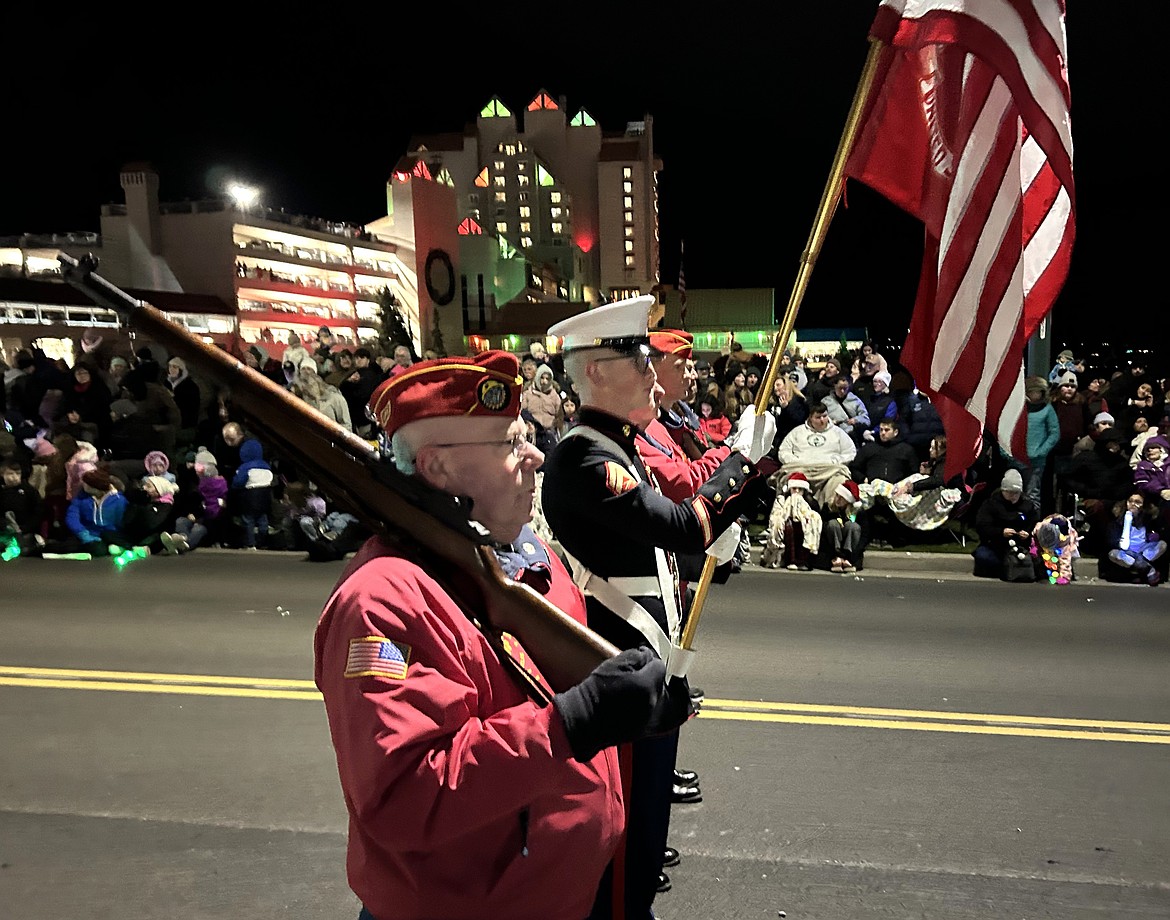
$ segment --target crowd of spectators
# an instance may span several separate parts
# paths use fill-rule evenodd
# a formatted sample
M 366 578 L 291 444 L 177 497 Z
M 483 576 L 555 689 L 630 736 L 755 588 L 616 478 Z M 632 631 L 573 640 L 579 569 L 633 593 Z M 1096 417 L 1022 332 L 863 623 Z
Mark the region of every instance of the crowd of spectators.
M 944 477 L 947 435 L 937 411 L 903 368 L 869 344 L 810 363 L 799 352 L 784 353 L 765 406 L 777 424 L 769 456 L 771 494 L 758 519 L 765 566 L 849 572 L 862 568 L 865 548 L 976 538 L 975 573 L 1004 577 L 1021 551 L 1030 556 L 1038 576 L 1057 549 L 1099 557 L 1102 577 L 1155 584 L 1166 577 L 1165 534 L 1170 527 L 1170 421 L 1166 386 L 1137 361 L 1120 368 L 1091 368 L 1068 351 L 1059 354 L 1049 375 L 1026 378 L 1027 457 L 1015 457 L 987 431 L 977 463 L 957 476 Z M 3 372 L 5 432 L 0 437 L 4 481 L 0 547 L 53 556 L 90 556 L 141 547 L 143 552 L 178 555 L 205 546 L 308 549 L 313 558 L 339 558 L 366 536 L 360 524 L 301 479 L 294 460 L 274 453 L 233 416 L 227 394 L 154 344 L 130 354 L 104 353 L 99 344 L 85 347 L 72 366 L 26 347 Z M 273 342 L 249 345 L 240 360 L 346 429 L 375 442 L 379 434 L 365 407 L 380 381 L 406 371 L 416 359 L 411 345 L 342 347 L 324 326 L 312 342 L 292 338 L 277 356 Z M 734 345 L 714 360 L 695 359 L 690 397 L 670 408 L 694 431 L 697 452 L 729 441 L 767 379 L 768 357 Z M 546 453 L 576 421 L 578 397 L 558 358 L 534 340 L 522 358 L 522 414 L 533 442 Z

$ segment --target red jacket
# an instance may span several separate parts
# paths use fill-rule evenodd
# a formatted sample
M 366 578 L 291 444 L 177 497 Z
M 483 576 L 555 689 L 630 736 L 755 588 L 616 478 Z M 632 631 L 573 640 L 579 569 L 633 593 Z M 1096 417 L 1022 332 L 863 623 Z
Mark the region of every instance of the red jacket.
M 660 420 L 656 419 L 649 423 L 644 434 L 639 434 L 636 443 L 639 455 L 647 469 L 653 474 L 663 495 L 676 502 L 688 500 L 696 494 L 701 486 L 730 454 L 732 449 L 722 445 L 709 449 L 698 459 L 691 461 L 672 436 L 669 430 Z M 670 450 L 668 455 L 663 448 Z
M 712 443 L 722 445 L 731 431 L 731 421 L 725 416 L 700 418 L 700 427 Z
M 508 917 L 517 920 L 580 920 L 589 914 L 600 877 L 624 830 L 624 810 L 616 751 L 609 748 L 584 765 L 572 759 L 561 720 L 552 706 L 539 707 L 519 687 L 476 628 L 437 583 L 415 563 L 375 537 L 367 542 L 347 567 L 324 610 L 315 634 L 315 680 L 323 695 L 350 823 L 347 862 L 350 887 L 375 917 L 400 920 Z M 553 586 L 546 598 L 584 624 L 584 600 L 554 552 L 549 552 Z M 361 664 L 362 653 L 372 647 L 391 657 L 385 666 L 377 656 Z M 390 673 L 370 675 L 363 668 L 379 668 Z

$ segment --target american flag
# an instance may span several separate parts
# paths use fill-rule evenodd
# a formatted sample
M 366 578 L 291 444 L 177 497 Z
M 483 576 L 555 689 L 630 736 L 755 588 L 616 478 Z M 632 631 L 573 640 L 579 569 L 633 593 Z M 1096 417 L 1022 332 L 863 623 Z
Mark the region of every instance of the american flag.
M 687 310 L 687 304 L 686 287 L 683 260 L 685 241 L 680 240 L 680 256 L 678 282 L 678 289 L 680 301 L 680 325 L 685 331 L 685 326 Z
M 400 679 L 406 678 L 411 646 L 382 637 L 370 636 L 350 639 L 344 676 L 348 678 L 363 676 L 378 676 Z
M 1067 277 L 1075 230 L 1070 97 L 1066 66 L 1065 4 L 1063 0 L 882 0 L 869 35 L 883 43 L 872 90 L 846 171 L 924 222 L 925 252 L 918 294 L 901 360 L 938 409 L 948 433 L 947 477 L 973 464 L 984 429 L 1019 458 L 1027 457 L 1023 356 L 1026 343 L 1051 309 Z

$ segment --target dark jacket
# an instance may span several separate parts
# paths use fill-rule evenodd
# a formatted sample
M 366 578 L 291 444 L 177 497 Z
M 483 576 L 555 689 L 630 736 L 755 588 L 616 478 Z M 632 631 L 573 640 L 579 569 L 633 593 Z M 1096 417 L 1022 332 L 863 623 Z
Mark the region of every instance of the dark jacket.
M 159 449 L 162 445 L 162 440 L 155 428 L 147 419 L 136 413 L 112 422 L 105 435 L 105 445 L 110 451 L 110 460 L 142 459 L 153 450 Z
M 1032 502 L 1022 495 L 1014 504 L 1006 501 L 1000 490 L 996 489 L 980 506 L 976 519 L 976 529 L 981 545 L 987 546 L 1001 556 L 1008 550 L 1008 540 L 1002 533 L 1007 528 L 1031 533 L 1038 519 L 1037 512 Z
M 1116 452 L 1110 449 L 1110 444 L 1122 445 L 1122 435 L 1115 429 L 1108 429 L 1099 436 L 1092 450 L 1086 450 L 1074 456 L 1069 469 L 1061 478 L 1061 486 L 1083 498 L 1116 501 L 1124 500 L 1134 489 L 1133 474 L 1124 449 Z
M 872 442 L 866 442 L 860 449 L 850 466 L 851 473 L 857 482 L 881 480 L 895 484 L 918 471 L 919 461 L 917 451 L 899 435 L 891 442 L 884 442 L 879 439 Z

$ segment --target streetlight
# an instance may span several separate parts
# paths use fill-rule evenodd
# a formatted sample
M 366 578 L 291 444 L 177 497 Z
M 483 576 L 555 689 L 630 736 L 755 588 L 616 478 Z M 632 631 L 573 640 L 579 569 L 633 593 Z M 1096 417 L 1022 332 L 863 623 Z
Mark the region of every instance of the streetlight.
M 246 211 L 255 203 L 259 196 L 259 189 L 255 187 L 236 182 L 232 182 L 227 185 L 226 192 L 240 210 Z

